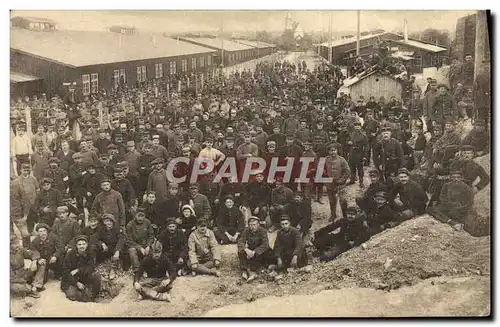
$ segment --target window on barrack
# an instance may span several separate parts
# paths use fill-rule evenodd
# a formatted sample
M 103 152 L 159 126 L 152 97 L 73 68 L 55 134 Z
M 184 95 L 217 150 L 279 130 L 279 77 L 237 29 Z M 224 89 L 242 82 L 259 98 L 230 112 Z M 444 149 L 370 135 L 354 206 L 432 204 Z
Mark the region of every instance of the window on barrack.
M 182 72 L 187 72 L 187 60 L 182 60 L 181 62 L 181 66 Z
M 89 95 L 91 90 L 90 83 L 90 76 L 89 74 L 85 74 L 83 75 L 82 76 L 82 84 L 83 88 L 82 89 L 83 95 Z
M 94 94 L 98 93 L 99 89 L 98 74 L 99 73 L 92 73 L 91 76 L 91 93 Z
M 163 77 L 163 64 L 161 63 L 157 63 L 159 64 L 155 64 L 155 76 L 156 78 L 160 78 Z
M 170 64 L 170 75 L 175 75 L 176 73 L 176 63 L 175 61 L 171 61 Z

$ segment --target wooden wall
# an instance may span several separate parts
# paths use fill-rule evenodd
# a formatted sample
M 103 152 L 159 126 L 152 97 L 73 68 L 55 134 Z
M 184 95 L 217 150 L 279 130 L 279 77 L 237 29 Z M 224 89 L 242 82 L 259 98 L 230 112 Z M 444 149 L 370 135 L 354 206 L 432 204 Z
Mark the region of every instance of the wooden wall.
M 366 100 L 371 96 L 374 96 L 377 100 L 383 96 L 387 101 L 391 96 L 395 96 L 397 100 L 401 100 L 402 91 L 402 87 L 400 83 L 392 78 L 391 77 L 379 74 L 374 74 L 354 84 L 349 87 L 349 92 L 353 101 L 357 101 L 362 94 Z

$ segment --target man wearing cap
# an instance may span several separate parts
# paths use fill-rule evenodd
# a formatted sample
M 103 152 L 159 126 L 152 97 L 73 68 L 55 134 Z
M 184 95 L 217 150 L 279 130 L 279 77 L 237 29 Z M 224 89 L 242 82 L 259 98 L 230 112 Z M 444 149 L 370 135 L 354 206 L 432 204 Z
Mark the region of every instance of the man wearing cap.
M 474 194 L 481 190 L 489 184 L 490 180 L 490 176 L 486 172 L 483 167 L 473 160 L 474 156 L 474 148 L 469 145 L 463 145 L 460 150 L 460 155 L 450 166 L 450 170 L 460 170 L 463 175 L 463 180 L 468 186 L 472 187 Z M 474 183 L 479 177 L 479 182 L 475 184 Z
M 198 130 L 197 125 L 195 121 L 191 121 L 189 125 L 189 134 L 193 136 L 194 136 L 195 142 L 199 144 L 201 144 L 203 141 L 203 137 L 204 137 L 203 133 L 199 128 Z
M 33 174 L 38 181 L 42 180 L 45 169 L 49 168 L 48 160 L 52 157 L 52 153 L 44 148 L 42 142 L 37 142 L 35 152 L 32 154 L 31 159 L 33 170 Z
M 128 249 L 128 252 L 134 273 L 138 268 L 139 270 L 140 263 L 139 259 L 148 255 L 154 240 L 154 232 L 152 224 L 150 220 L 146 218 L 143 208 L 137 208 L 134 219 L 127 224 L 126 229 L 126 234 L 127 238 L 126 245 Z
M 61 287 L 67 298 L 72 301 L 85 302 L 93 302 L 99 293 L 101 284 L 101 277 L 95 270 L 95 256 L 89 245 L 89 240 L 87 236 L 81 235 L 76 238 L 76 250 L 68 252 L 64 259 L 63 263 L 61 283 Z
M 236 204 L 232 195 L 229 194 L 224 197 L 224 204 L 219 211 L 215 224 L 214 233 L 217 239 L 220 244 L 225 244 L 236 243 L 239 236 L 243 231 L 245 227 L 245 219 L 243 214 Z
M 444 121 L 450 118 L 457 118 L 458 116 L 457 109 L 457 105 L 455 101 L 448 91 L 448 87 L 441 83 L 438 87 L 438 95 L 436 98 L 429 117 L 430 117 L 431 121 Z
M 51 270 L 55 273 L 56 277 L 60 277 L 60 271 L 65 252 L 64 251 L 64 247 L 57 236 L 50 233 L 51 229 L 47 224 L 41 223 L 36 226 L 37 237 L 32 241 L 30 245 L 32 265 L 35 265 L 36 271 L 34 274 L 32 285 L 37 288 L 37 291 L 43 290 L 48 277 L 49 270 Z
M 97 171 L 101 173 L 103 175 L 111 179 L 114 175 L 114 169 L 113 165 L 110 164 L 110 160 L 111 158 L 110 154 L 100 154 L 99 157 L 99 161 L 97 165 L 96 166 Z
M 371 207 L 366 214 L 366 224 L 368 227 L 370 235 L 374 235 L 388 228 L 391 228 L 397 225 L 400 221 L 400 216 L 393 208 L 391 203 L 389 203 L 390 194 L 384 191 L 378 191 L 373 198 L 375 206 Z
M 162 158 L 156 158 L 150 163 L 153 169 L 149 175 L 148 178 L 147 191 L 154 191 L 156 195 L 157 202 L 163 203 L 166 201 L 168 192 L 167 187 L 168 183 L 166 171 L 163 167 L 165 163 Z
M 301 268 L 307 265 L 307 256 L 302 238 L 302 233 L 297 229 L 291 225 L 291 221 L 289 216 L 285 214 L 281 216 L 280 221 L 281 228 L 278 231 L 274 247 L 274 254 L 276 258 L 278 270 L 286 270 L 288 268 Z
M 57 189 L 52 187 L 53 180 L 49 178 L 44 178 L 41 184 L 42 186 L 40 192 L 39 192 L 35 201 L 34 210 L 36 210 L 37 217 L 35 221 L 41 223 L 45 223 L 51 226 L 54 222 L 56 215 L 56 208 L 63 204 L 62 193 Z M 29 226 L 34 222 L 30 222 Z
M 269 208 L 269 211 L 272 224 L 271 228 L 268 232 L 274 232 L 280 225 L 280 218 L 281 214 L 287 212 L 287 208 L 292 200 L 294 194 L 292 190 L 284 185 L 283 180 L 280 176 L 275 179 L 275 186 L 271 193 L 271 204 Z
M 206 221 L 211 226 L 213 222 L 210 202 L 205 194 L 200 193 L 200 187 L 197 183 L 189 185 L 189 194 L 183 203 L 188 204 L 192 207 L 195 212 L 197 219 L 202 219 Z
M 308 237 L 310 229 L 312 225 L 312 208 L 310 199 L 306 198 L 302 192 L 296 191 L 293 196 L 290 202 L 287 206 L 285 213 L 290 219 L 291 226 L 295 227 L 300 231 L 303 238 Z
M 97 165 L 99 163 L 99 159 L 95 151 L 91 150 L 89 144 L 85 141 L 81 141 L 80 144 L 80 153 L 81 153 L 83 157 L 82 162 L 85 166 L 92 163 Z
M 127 223 L 132 219 L 132 214 L 133 208 L 137 207 L 137 199 L 134 188 L 132 186 L 131 182 L 124 177 L 123 169 L 119 168 L 115 168 L 114 173 L 114 178 L 111 183 L 111 188 L 119 192 L 122 196 L 124 202 L 127 218 Z
M 214 141 L 212 137 L 210 136 L 206 136 L 205 143 L 206 147 L 199 152 L 198 158 L 200 158 L 207 159 L 212 161 L 214 165 L 214 167 L 218 167 L 224 161 L 226 157 L 224 153 L 223 153 L 219 150 L 213 147 L 213 143 Z
M 34 176 L 30 175 L 31 170 L 29 163 L 23 163 L 21 166 L 20 175 L 10 183 L 10 217 L 16 228 L 19 229 L 20 233 L 23 238 L 23 243 L 26 248 L 29 246 L 29 234 L 33 226 L 28 226 L 28 216 L 36 214 L 37 210 L 36 203 L 39 186 L 38 182 Z M 33 223 L 37 220 L 35 219 L 33 219 Z
M 36 133 L 33 135 L 31 140 L 33 148 L 34 147 L 36 147 L 36 144 L 40 142 L 43 144 L 44 149 L 48 149 L 47 135 L 45 133 L 45 127 L 43 122 L 39 122 L 38 126 L 37 127 L 37 133 Z
M 99 153 L 107 153 L 108 151 L 108 147 L 112 142 L 107 136 L 106 130 L 102 128 L 98 128 L 99 138 L 94 142 L 94 146 L 97 148 Z
M 421 215 L 425 213 L 428 200 L 429 200 L 425 191 L 421 188 L 419 184 L 414 181 L 410 180 L 410 172 L 405 168 L 398 169 L 398 181 L 390 191 L 390 198 L 393 198 L 397 209 L 403 214 L 403 218 L 407 219 L 417 215 Z
M 53 157 L 48 160 L 49 168 L 45 169 L 44 172 L 43 177 L 52 179 L 53 183 L 53 187 L 57 189 L 62 193 L 63 193 L 68 189 L 69 185 L 69 179 L 68 172 L 60 168 L 59 167 L 60 161 L 57 157 Z
M 86 201 L 86 208 L 90 209 L 95 198 L 95 197 L 101 190 L 100 184 L 102 179 L 106 177 L 101 173 L 97 171 L 95 164 L 89 164 L 85 166 L 86 170 L 86 174 L 83 174 L 82 183 L 82 187 Z
M 171 298 L 169 292 L 172 288 L 172 282 L 176 279 L 177 275 L 175 264 L 170 261 L 168 257 L 163 251 L 163 247 L 161 243 L 156 240 L 151 247 L 151 251 L 145 255 L 134 275 L 134 287 L 139 295 L 139 299 L 147 298 L 153 300 L 170 302 Z M 144 273 L 147 273 L 147 278 L 143 278 Z
M 399 141 L 391 137 L 391 129 L 388 127 L 384 127 L 382 130 L 382 136 L 380 141 L 378 142 L 373 150 L 373 160 L 376 167 L 383 173 L 386 180 L 391 176 L 396 176 L 398 169 L 402 167 L 404 153 L 401 145 Z
M 156 158 L 152 154 L 152 143 L 146 143 L 142 149 L 143 153 L 139 158 L 138 161 L 139 178 L 138 183 L 138 189 L 137 191 L 138 195 L 142 195 L 147 189 L 148 182 L 149 176 L 153 169 L 152 163 Z M 139 196 L 139 201 L 142 201 L 141 196 Z
M 296 119 L 295 114 L 293 110 L 288 112 L 288 118 L 285 119 L 283 123 L 283 133 L 286 135 L 290 134 L 293 135 L 299 130 L 300 126 L 300 122 Z
M 119 259 L 124 257 L 124 252 L 127 239 L 124 233 L 122 233 L 121 228 L 113 214 L 102 214 L 102 225 L 99 226 L 95 237 L 96 243 L 95 242 L 96 254 L 96 263 L 101 263 L 108 259 L 110 259 L 116 263 Z
M 188 246 L 189 251 L 188 253 L 189 259 L 188 266 L 192 271 L 193 275 L 200 274 L 209 274 L 219 277 L 220 273 L 217 269 L 221 263 L 220 245 L 218 243 L 213 232 L 208 227 L 207 222 L 200 218 L 197 223 L 197 228 L 189 235 Z
M 168 161 L 169 157 L 167 149 L 162 145 L 160 143 L 160 135 L 155 133 L 152 137 L 152 155 L 156 158 L 163 159 L 165 162 Z
M 87 174 L 87 170 L 83 163 L 83 156 L 79 153 L 75 153 L 73 156 L 74 163 L 69 167 L 69 189 L 72 196 L 76 198 L 77 206 L 78 204 L 79 209 L 83 211 L 83 199 L 85 196 L 85 189 L 83 183 L 84 176 Z
M 272 141 L 274 141 L 276 145 L 277 148 L 280 148 L 285 145 L 286 139 L 286 135 L 282 133 L 281 134 L 280 125 L 277 123 L 276 122 L 273 128 L 273 133 L 269 135 L 268 139 L 267 137 L 267 142 Z
M 381 191 L 388 192 L 393 187 L 393 183 L 392 178 L 383 182 L 380 178 L 380 174 L 379 170 L 375 169 L 370 169 L 368 173 L 370 180 L 370 184 L 364 193 L 362 197 L 356 198 L 356 203 L 362 211 L 366 213 L 368 210 L 376 205 L 373 199 L 376 193 Z M 390 198 L 389 201 L 393 201 Z
M 303 143 L 305 140 L 309 141 L 312 139 L 312 135 L 311 131 L 307 125 L 307 120 L 305 119 L 301 119 L 300 123 L 299 128 L 294 134 L 296 139 Z
M 237 240 L 238 248 L 238 255 L 242 272 L 242 278 L 250 282 L 255 279 L 260 268 L 268 263 L 270 256 L 270 250 L 268 236 L 266 229 L 260 226 L 260 219 L 254 215 L 248 218 L 248 227 L 246 227 Z
M 62 141 L 61 144 L 61 149 L 57 151 L 56 152 L 55 157 L 59 159 L 60 161 L 59 167 L 64 170 L 68 172 L 69 172 L 69 167 L 74 163 L 74 159 L 73 156 L 75 153 L 74 151 L 70 149 L 69 144 L 67 141 Z
M 463 182 L 463 172 L 459 170 L 452 170 L 450 173 L 450 182 L 446 183 L 441 190 L 438 206 L 429 211 L 435 218 L 443 222 L 451 225 L 458 229 L 464 224 L 468 217 L 473 213 L 474 193 L 470 186 Z
M 29 136 L 26 132 L 26 125 L 18 125 L 17 134 L 11 141 L 11 151 L 12 155 L 16 160 L 17 167 L 16 168 L 18 175 L 21 175 L 21 163 L 25 162 L 29 163 L 30 157 L 33 153 L 33 148 Z
M 90 214 L 99 215 L 105 214 L 109 214 L 113 215 L 118 222 L 119 226 L 125 231 L 126 219 L 126 212 L 124 203 L 122 195 L 116 191 L 111 188 L 111 180 L 108 178 L 103 178 L 100 183 L 101 189 L 102 190 L 95 198 L 93 202 L 91 207 Z
M 347 205 L 347 201 L 345 197 L 345 191 L 344 186 L 351 174 L 349 166 L 346 160 L 337 153 L 340 146 L 340 143 L 333 143 L 328 146 L 329 155 L 326 157 L 325 164 L 326 176 L 334 179 L 333 182 L 327 185 L 327 191 L 329 199 L 331 214 L 330 220 L 333 221 L 337 218 L 336 212 L 337 204 L 337 197 L 339 197 L 341 207 L 343 214 Z
M 65 252 L 69 251 L 71 248 L 70 246 L 72 241 L 76 236 L 80 235 L 81 228 L 77 221 L 73 218 L 69 216 L 69 211 L 67 206 L 60 206 L 56 208 L 57 217 L 54 222 L 52 229 L 53 234 L 58 237 Z
M 432 147 L 433 158 L 433 164 L 441 162 L 444 155 L 444 149 L 449 145 L 459 145 L 461 140 L 460 136 L 455 129 L 455 125 L 456 121 L 450 118 L 446 122 L 444 128 L 444 134 L 436 140 Z
M 124 160 L 127 162 L 129 169 L 130 173 L 135 174 L 139 173 L 139 168 L 138 166 L 141 153 L 136 149 L 134 140 L 128 140 L 126 144 L 126 152 L 124 156 Z
M 242 203 L 242 211 L 250 210 L 250 215 L 254 215 L 259 217 L 263 220 L 265 220 L 268 212 L 268 207 L 271 203 L 271 194 L 272 192 L 270 187 L 264 180 L 264 175 L 262 171 L 258 171 L 255 176 L 255 180 L 254 180 L 247 184 L 246 189 L 246 197 Z
M 486 124 L 480 120 L 475 120 L 473 130 L 469 132 L 469 134 L 462 140 L 461 145 L 467 145 L 472 146 L 476 156 L 482 156 L 490 152 L 490 136 L 486 128 Z
M 368 139 L 369 154 L 371 154 L 371 150 L 375 144 L 376 143 L 376 139 L 380 128 L 380 124 L 374 117 L 374 112 L 370 109 L 369 108 L 366 112 L 364 122 L 362 128 L 366 135 Z
M 434 107 L 436 102 L 439 95 L 437 88 L 437 83 L 435 79 L 429 78 L 427 79 L 428 83 L 427 87 L 423 95 L 424 95 L 423 100 L 423 114 L 426 120 L 429 120 L 429 122 L 432 120 L 431 117 L 434 117 Z
M 336 258 L 337 256 L 353 247 L 359 246 L 370 238 L 366 227 L 363 223 L 362 216 L 358 214 L 357 208 L 353 206 L 349 206 L 346 210 L 346 217 L 336 221 L 322 228 L 314 233 L 314 244 L 319 253 L 320 261 L 330 261 Z M 332 233 L 335 231 L 340 228 L 339 233 Z
M 163 246 L 163 253 L 165 253 L 171 262 L 176 265 L 176 271 L 179 271 L 178 275 L 183 275 L 185 271 L 186 265 L 188 261 L 188 241 L 187 237 L 185 233 L 176 223 L 174 218 L 167 218 L 165 225 L 165 229 L 163 229 L 159 235 L 158 240 Z
M 356 172 L 357 172 L 359 180 L 360 187 L 364 189 L 363 177 L 364 179 L 364 171 L 363 166 L 367 164 L 370 156 L 369 149 L 368 139 L 366 135 L 361 129 L 361 124 L 358 122 L 354 122 L 354 129 L 349 138 L 348 144 L 350 149 L 349 158 L 349 162 L 351 174 L 349 185 L 355 184 Z

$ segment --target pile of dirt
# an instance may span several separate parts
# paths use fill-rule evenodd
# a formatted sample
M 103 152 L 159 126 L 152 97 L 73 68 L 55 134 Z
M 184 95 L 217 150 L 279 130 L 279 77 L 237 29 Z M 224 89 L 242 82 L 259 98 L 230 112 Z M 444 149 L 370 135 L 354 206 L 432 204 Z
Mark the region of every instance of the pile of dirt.
M 331 262 L 315 265 L 314 272 L 309 278 L 331 284 L 333 288 L 354 287 L 363 287 L 389 290 L 416 284 L 423 279 L 440 276 L 490 275 L 490 237 L 484 237 L 476 238 L 463 231 L 456 231 L 450 226 L 439 222 L 426 214 L 406 222 L 392 229 L 387 230 L 371 238 L 366 244 L 366 249 L 358 247 L 346 252 Z

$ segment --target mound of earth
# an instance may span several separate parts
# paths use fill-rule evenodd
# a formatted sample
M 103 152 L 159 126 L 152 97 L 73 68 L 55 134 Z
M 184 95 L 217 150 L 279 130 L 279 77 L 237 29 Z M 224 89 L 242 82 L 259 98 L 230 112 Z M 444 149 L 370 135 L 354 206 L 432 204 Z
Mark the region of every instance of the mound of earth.
M 204 317 L 212 318 L 219 317 L 400 317 L 457 316 L 487 316 L 490 312 L 490 282 L 488 278 L 482 277 L 459 277 L 457 278 L 434 278 L 411 287 L 404 288 L 391 292 L 386 292 L 363 288 L 355 288 L 323 291 L 313 295 L 295 295 L 283 298 L 275 297 L 270 297 L 246 304 L 232 305 L 209 311 Z

